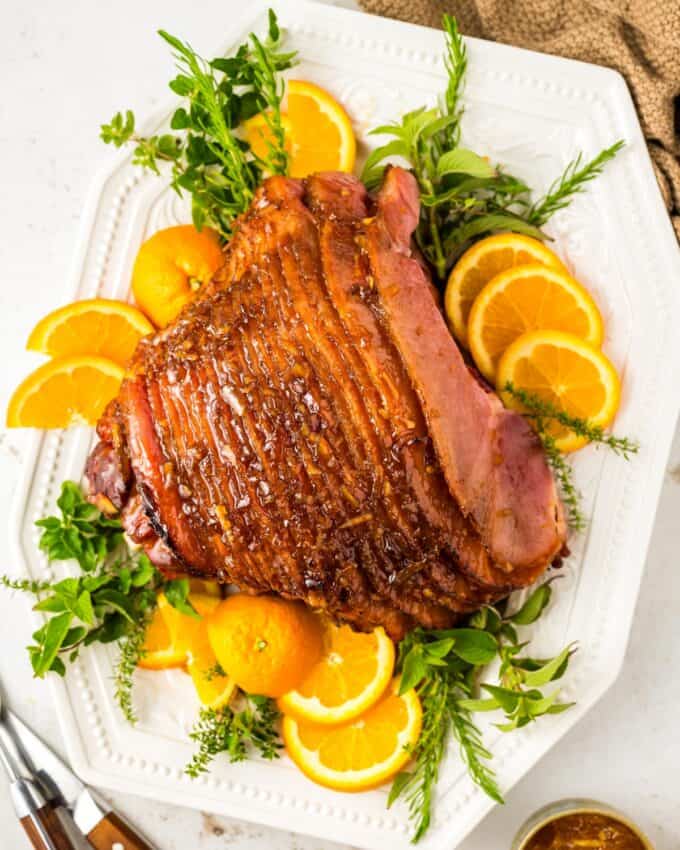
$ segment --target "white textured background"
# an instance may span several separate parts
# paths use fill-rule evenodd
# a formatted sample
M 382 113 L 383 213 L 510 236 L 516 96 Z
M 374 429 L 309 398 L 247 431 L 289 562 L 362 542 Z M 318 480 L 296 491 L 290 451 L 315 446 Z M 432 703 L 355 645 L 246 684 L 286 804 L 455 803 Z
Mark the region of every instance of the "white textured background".
M 243 5 L 232 0 L 205 0 L 191 4 L 177 0 L 89 0 L 2 0 L 0 35 L 0 277 L 0 410 L 2 417 L 13 386 L 41 360 L 22 349 L 36 318 L 68 300 L 70 267 L 83 203 L 92 177 L 110 155 L 98 138 L 98 126 L 118 109 L 131 107 L 142 117 L 167 99 L 165 84 L 171 73 L 171 61 L 155 31 L 159 26 L 184 36 L 207 55 L 223 40 L 231 15 Z M 647 831 L 658 850 L 680 849 L 680 736 L 676 730 L 680 698 L 680 433 L 676 433 L 625 665 L 617 684 L 578 726 L 507 796 L 506 806 L 493 812 L 461 846 L 461 850 L 505 850 L 521 821 L 542 804 L 564 796 L 588 796 L 605 800 L 629 812 Z M 330 850 L 347 847 L 338 833 L 326 842 L 117 794 L 112 803 L 158 844 L 159 850 L 214 850 L 228 847 L 237 850 Z M 0 635 L 4 640 L 0 661 L 0 677 L 10 704 L 57 748 L 62 748 L 46 685 L 32 680 L 24 652 L 31 630 L 25 599 L 1 595 Z M 0 431 L 0 513 L 6 515 L 18 477 L 27 435 Z M 0 850 L 16 850 L 28 846 L 15 819 L 0 776 Z M 0 571 L 9 551 L 6 522 L 0 520 Z

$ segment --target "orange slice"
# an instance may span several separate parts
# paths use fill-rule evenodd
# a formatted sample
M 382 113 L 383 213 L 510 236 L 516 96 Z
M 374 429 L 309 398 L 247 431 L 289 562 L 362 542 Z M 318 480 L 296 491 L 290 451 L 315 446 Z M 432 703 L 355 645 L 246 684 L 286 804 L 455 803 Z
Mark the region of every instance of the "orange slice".
M 9 402 L 6 421 L 7 427 L 63 428 L 76 424 L 95 425 L 108 402 L 117 395 L 124 373 L 123 367 L 101 356 L 80 356 L 56 358 L 35 370 L 17 388 Z
M 173 646 L 169 630 L 160 609 L 156 607 L 152 618 L 146 630 L 144 643 L 142 648 L 143 653 L 139 661 L 139 666 L 148 669 L 164 669 L 182 666 L 186 660 L 186 653 L 179 651 Z
M 515 398 L 502 391 L 508 382 L 550 402 L 574 416 L 588 420 L 590 424 L 605 427 L 611 423 L 618 409 L 620 400 L 620 382 L 615 368 L 604 354 L 574 335 L 558 331 L 534 331 L 523 335 L 510 345 L 501 358 L 498 368 L 497 385 L 506 405 L 521 410 L 521 406 Z M 587 439 L 574 433 L 558 423 L 550 422 L 547 426 L 561 452 L 572 452 L 587 443 Z
M 289 153 L 289 174 L 293 177 L 305 177 L 315 172 L 333 170 L 351 172 L 354 168 L 356 153 L 356 142 L 350 119 L 343 107 L 325 90 L 310 82 L 299 80 L 289 80 L 287 86 L 287 110 L 282 117 L 286 138 L 286 147 Z M 255 153 L 265 159 L 268 155 L 268 141 L 272 138 L 264 115 L 259 115 L 245 123 L 246 137 Z
M 584 287 L 562 270 L 537 264 L 530 264 L 512 268 L 494 277 L 482 290 L 473 303 L 468 322 L 468 339 L 471 352 L 478 368 L 489 381 L 494 382 L 498 362 L 504 352 L 513 341 L 526 332 L 537 329 L 557 330 L 574 334 L 592 346 L 600 347 L 603 337 L 603 322 L 596 304 Z
M 282 735 L 288 753 L 297 766 L 314 782 L 341 791 L 359 791 L 379 786 L 398 772 L 410 759 L 409 749 L 415 745 L 419 737 L 422 723 L 422 710 L 418 696 L 412 688 L 400 697 L 398 693 L 398 680 L 395 679 L 382 698 L 360 717 L 339 726 L 325 726 L 302 721 L 290 716 L 283 716 Z
M 343 723 L 360 715 L 378 701 L 385 691 L 393 675 L 395 656 L 394 644 L 380 627 L 368 634 L 355 632 L 349 627 L 329 624 L 326 629 L 324 655 L 297 687 L 280 698 L 279 706 L 283 713 L 292 715 L 304 720 L 322 724 L 334 724 Z
M 459 342 L 467 347 L 467 326 L 470 310 L 477 295 L 494 276 L 515 266 L 536 263 L 562 270 L 566 270 L 558 257 L 542 241 L 520 234 L 506 233 L 488 237 L 477 242 L 462 255 L 452 270 L 448 280 L 445 296 L 445 310 L 451 329 Z
M 133 306 L 119 301 L 104 299 L 93 299 L 75 302 L 50 313 L 37 324 L 29 336 L 27 349 L 54 357 L 81 355 L 97 355 L 110 359 L 122 366 L 126 365 L 141 337 L 153 332 L 154 328 L 145 316 Z
M 224 260 L 218 234 L 206 226 L 200 232 L 192 225 L 179 225 L 158 231 L 141 246 L 136 258 L 132 276 L 132 288 L 136 303 L 158 328 L 166 326 L 195 295 L 200 286 L 211 279 Z

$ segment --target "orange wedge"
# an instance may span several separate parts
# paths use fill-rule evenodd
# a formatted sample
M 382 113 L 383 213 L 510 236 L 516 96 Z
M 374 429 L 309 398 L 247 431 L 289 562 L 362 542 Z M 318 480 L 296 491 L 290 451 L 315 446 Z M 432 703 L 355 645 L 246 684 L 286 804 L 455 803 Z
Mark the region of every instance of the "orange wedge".
M 183 614 L 171 606 L 164 594 L 159 594 L 158 606 L 148 629 L 144 647 L 146 651 L 139 666 L 155 669 L 184 666 L 191 677 L 201 702 L 209 708 L 218 709 L 230 701 L 236 689 L 234 681 L 222 672 L 209 640 L 207 625 L 209 616 L 221 602 L 219 594 L 212 593 L 214 583 L 191 581 L 201 588 L 191 592 L 189 598 L 196 611 L 201 615 L 200 619 Z
M 150 623 L 146 630 L 144 643 L 142 649 L 143 653 L 139 661 L 139 666 L 148 669 L 164 669 L 183 666 L 186 660 L 186 653 L 179 651 L 173 646 L 169 630 L 160 609 L 156 608 Z
M 285 694 L 279 699 L 279 706 L 282 712 L 306 721 L 322 724 L 340 724 L 357 717 L 377 702 L 384 693 L 392 678 L 395 659 L 394 645 L 381 627 L 368 634 L 354 632 L 350 627 L 328 624 L 324 637 L 324 655 L 309 672 L 296 689 Z
M 475 298 L 488 282 L 498 274 L 514 266 L 536 263 L 555 268 L 565 270 L 561 260 L 541 241 L 521 234 L 505 233 L 488 237 L 477 242 L 462 255 L 452 270 L 448 280 L 445 296 L 445 310 L 451 329 L 459 342 L 467 347 L 467 325 L 470 311 Z
M 122 366 L 126 365 L 141 337 L 153 332 L 154 328 L 145 316 L 134 307 L 119 301 L 104 299 L 93 299 L 75 302 L 50 313 L 37 324 L 29 336 L 27 349 L 54 357 L 85 355 L 96 355 L 110 359 Z
M 203 621 L 191 643 L 187 656 L 187 671 L 191 677 L 200 700 L 207 708 L 218 709 L 229 703 L 236 690 L 236 683 L 222 671 L 210 643 L 206 622 Z
M 35 370 L 18 387 L 11 398 L 8 406 L 6 423 L 8 427 L 64 428 L 76 424 L 95 425 L 108 402 L 116 396 L 125 373 L 123 368 L 115 362 L 101 357 L 80 355 L 72 357 L 56 358 Z
M 158 596 L 158 608 L 167 626 L 172 643 L 178 652 L 182 653 L 185 661 L 195 642 L 200 639 L 200 631 L 205 628 L 205 620 L 217 608 L 221 601 L 219 597 L 201 593 L 190 593 L 189 600 L 200 616 L 199 619 L 182 613 L 171 605 L 163 593 Z
M 415 745 L 419 737 L 422 723 L 422 710 L 418 696 L 412 688 L 400 697 L 398 693 L 398 680 L 395 679 L 382 698 L 360 717 L 339 726 L 325 726 L 302 721 L 290 716 L 283 716 L 282 734 L 288 754 L 298 767 L 314 782 L 339 791 L 360 791 L 381 785 L 397 773 L 410 759 L 409 749 Z
M 574 335 L 558 331 L 534 331 L 523 335 L 510 345 L 503 355 L 498 366 L 497 386 L 507 406 L 522 410 L 521 406 L 515 398 L 502 391 L 508 382 L 555 405 L 573 416 L 588 420 L 590 424 L 604 428 L 611 423 L 618 409 L 620 400 L 620 382 L 615 368 L 604 354 Z M 572 452 L 587 443 L 587 439 L 576 434 L 558 423 L 550 422 L 546 425 L 561 452 Z
M 132 288 L 136 303 L 157 327 L 164 327 L 177 315 L 185 304 L 192 300 L 200 286 L 210 280 L 223 262 L 223 254 L 217 233 L 206 226 L 200 232 L 192 225 L 179 225 L 158 231 L 141 246 L 136 258 L 132 276 Z
M 596 304 L 586 289 L 563 270 L 538 264 L 530 264 L 511 268 L 495 276 L 482 290 L 474 301 L 469 317 L 467 332 L 470 350 L 478 368 L 489 381 L 494 382 L 498 362 L 509 345 L 521 335 L 532 330 L 543 329 L 556 330 L 576 335 L 591 346 L 600 347 L 604 332 L 602 319 Z
M 287 108 L 282 117 L 286 138 L 286 147 L 289 153 L 289 174 L 293 177 L 304 177 L 319 171 L 336 170 L 350 172 L 354 169 L 356 153 L 356 142 L 350 119 L 343 107 L 325 90 L 310 82 L 299 80 L 289 80 L 287 86 Z M 272 138 L 264 115 L 259 115 L 245 123 L 246 137 L 255 153 L 265 159 L 268 157 L 268 142 Z

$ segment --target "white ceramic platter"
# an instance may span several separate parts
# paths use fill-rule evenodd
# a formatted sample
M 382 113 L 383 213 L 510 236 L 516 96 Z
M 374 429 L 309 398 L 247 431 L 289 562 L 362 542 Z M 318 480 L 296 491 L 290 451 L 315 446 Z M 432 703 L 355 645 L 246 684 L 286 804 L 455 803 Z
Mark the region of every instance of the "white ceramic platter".
M 639 439 L 642 451 L 629 462 L 589 448 L 575 462 L 590 521 L 589 531 L 575 540 L 551 609 L 533 635 L 538 651 L 555 651 L 571 640 L 581 646 L 565 683 L 564 697 L 578 700 L 576 708 L 509 736 L 488 727 L 487 738 L 502 787 L 506 792 L 598 699 L 614 680 L 623 658 L 678 405 L 680 290 L 680 255 L 663 207 L 628 90 L 619 74 L 593 66 L 472 40 L 463 142 L 525 178 L 538 191 L 542 191 L 580 149 L 588 158 L 621 137 L 627 148 L 588 191 L 549 224 L 558 251 L 595 296 L 604 313 L 608 335 L 605 346 L 624 378 L 624 396 L 616 430 Z M 189 682 L 181 673 L 139 673 L 136 691 L 140 722 L 134 729 L 125 724 L 112 696 L 112 653 L 100 646 L 85 653 L 65 679 L 53 682 L 54 696 L 70 758 L 79 774 L 93 784 L 316 835 L 367 848 L 406 848 L 410 834 L 405 811 L 398 806 L 386 812 L 386 789 L 355 795 L 336 794 L 311 784 L 286 758 L 272 764 L 254 760 L 234 766 L 219 758 L 211 774 L 193 782 L 182 771 L 192 751 L 185 733 L 198 709 Z M 328 87 L 348 108 L 365 153 L 368 130 L 424 103 L 432 103 L 443 86 L 442 33 L 345 10 L 289 0 L 271 1 L 303 61 L 294 74 Z M 139 172 L 124 151 L 95 187 L 85 215 L 73 285 L 73 297 L 127 297 L 132 263 L 140 242 L 158 228 L 188 219 L 186 206 L 159 178 Z M 52 574 L 38 550 L 34 520 L 51 511 L 62 479 L 79 478 L 94 435 L 87 429 L 38 435 L 12 523 L 19 560 L 34 577 Z M 443 768 L 432 827 L 422 847 L 453 848 L 493 805 L 470 781 L 453 748 Z M 267 7 L 258 0 L 223 36 L 224 44 L 199 46 L 212 56 L 242 40 L 249 30 L 264 31 Z

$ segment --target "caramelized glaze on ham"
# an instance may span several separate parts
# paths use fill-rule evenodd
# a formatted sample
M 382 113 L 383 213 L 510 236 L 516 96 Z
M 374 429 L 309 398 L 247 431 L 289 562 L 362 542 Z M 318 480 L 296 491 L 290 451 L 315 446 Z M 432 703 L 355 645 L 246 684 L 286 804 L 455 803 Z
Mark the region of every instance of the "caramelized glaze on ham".
M 169 327 L 140 343 L 118 398 L 99 426 L 101 442 L 91 456 L 87 472 L 93 499 L 123 511 L 125 528 L 165 570 L 182 570 L 236 584 L 243 590 L 300 599 L 364 630 L 381 624 L 395 638 L 414 626 L 445 627 L 472 610 L 534 580 L 558 554 L 566 538 L 561 506 L 538 441 L 520 416 L 504 409 L 497 396 L 468 367 L 447 330 L 431 282 L 410 241 L 418 216 L 417 186 L 408 172 L 392 167 L 376 200 L 351 175 L 319 174 L 302 181 L 275 176 L 264 183 L 229 244 L 221 272 Z

